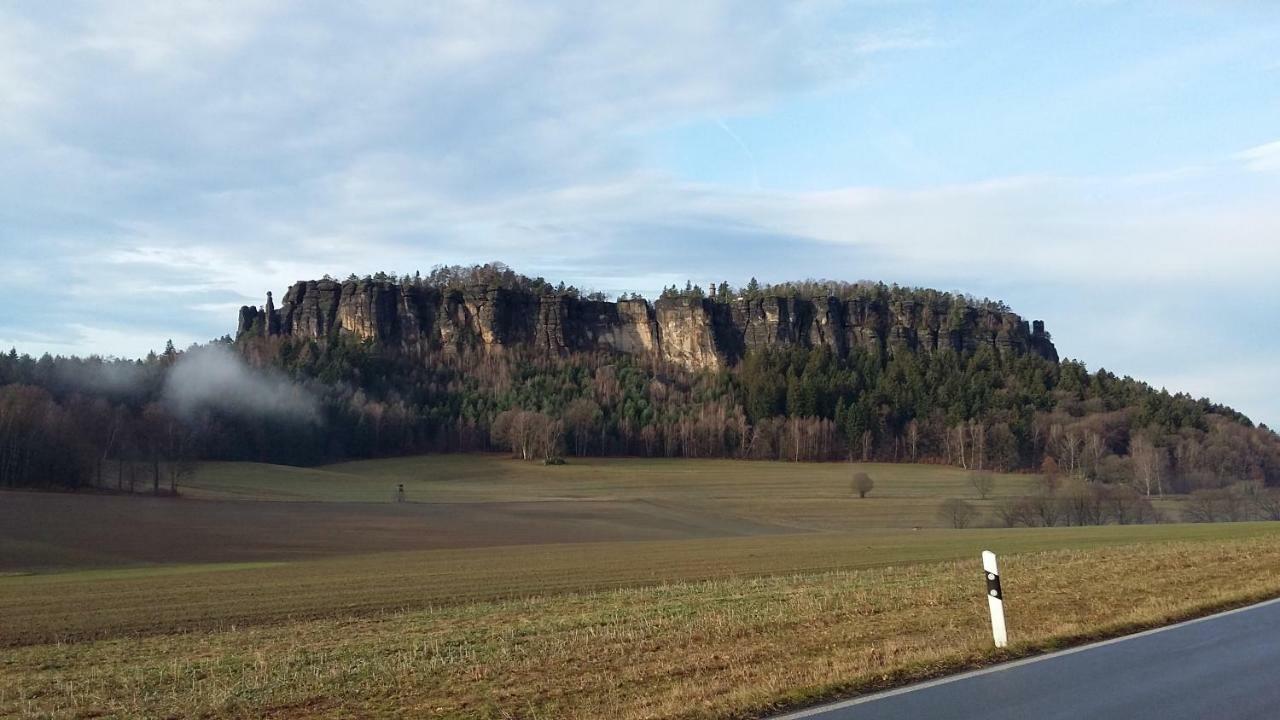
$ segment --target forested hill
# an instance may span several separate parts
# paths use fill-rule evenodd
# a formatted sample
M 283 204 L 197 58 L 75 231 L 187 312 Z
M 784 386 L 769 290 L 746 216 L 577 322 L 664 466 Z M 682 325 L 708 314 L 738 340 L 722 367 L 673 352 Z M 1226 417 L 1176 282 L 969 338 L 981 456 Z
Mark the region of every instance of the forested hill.
M 1252 480 L 1280 486 L 1280 437 L 1226 407 L 1062 360 L 1041 323 L 1027 323 L 999 302 L 929 290 L 870 283 L 808 282 L 769 286 L 668 288 L 653 304 L 630 294 L 615 301 L 492 266 L 438 269 L 425 277 L 380 276 L 296 283 L 280 301 L 241 309 L 237 337 L 137 362 L 0 355 L 0 460 L 0 484 L 122 484 L 139 473 L 157 488 L 165 471 L 175 479 L 192 459 L 215 458 L 310 464 L 339 459 L 428 452 L 506 450 L 530 460 L 578 455 L 631 455 L 832 461 L 854 459 L 948 463 L 972 469 L 1046 469 L 1090 482 L 1135 484 L 1146 492 L 1180 491 Z

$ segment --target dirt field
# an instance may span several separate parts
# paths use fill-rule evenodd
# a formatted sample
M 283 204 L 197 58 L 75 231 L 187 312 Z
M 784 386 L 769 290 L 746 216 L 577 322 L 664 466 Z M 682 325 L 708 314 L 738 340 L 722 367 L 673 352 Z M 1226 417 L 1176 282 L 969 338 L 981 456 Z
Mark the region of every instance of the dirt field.
M 935 506 L 945 496 L 969 497 L 979 507 L 989 507 L 1001 493 L 1020 493 L 1031 479 L 1015 475 L 997 476 L 997 494 L 984 501 L 974 497 L 965 472 L 943 466 L 861 465 L 878 483 L 868 499 L 856 499 L 848 486 L 854 468 L 846 464 L 802 464 L 717 461 L 586 459 L 563 466 L 544 466 L 491 455 L 465 456 L 451 455 L 358 462 L 319 468 L 296 468 L 248 463 L 213 463 L 203 467 L 178 499 L 59 493 L 0 493 L 0 573 L 167 563 L 262 562 L 381 552 L 554 543 L 684 539 L 939 526 Z M 405 484 L 408 503 L 392 502 L 399 484 Z
M 773 534 L 795 530 L 717 513 L 665 506 L 648 500 L 601 500 L 453 503 L 387 503 L 210 501 L 204 500 L 11 492 L 0 494 L 0 572 L 164 563 L 205 563 L 275 561 L 392 551 L 556 543 L 681 539 Z

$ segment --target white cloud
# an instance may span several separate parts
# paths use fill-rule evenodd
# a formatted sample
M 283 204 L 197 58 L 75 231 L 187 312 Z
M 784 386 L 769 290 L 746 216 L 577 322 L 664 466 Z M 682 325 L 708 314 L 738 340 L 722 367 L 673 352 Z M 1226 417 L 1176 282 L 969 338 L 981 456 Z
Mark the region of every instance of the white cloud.
M 1242 162 L 1248 169 L 1258 172 L 1280 171 L 1280 140 L 1248 149 L 1237 154 L 1236 158 Z
M 268 3 L 231 0 L 173 0 L 169 2 L 139 2 L 107 6 L 100 4 L 91 5 L 77 30 L 80 40 L 76 49 L 122 60 L 129 68 L 146 74 L 181 76 L 208 56 L 224 56 L 242 47 L 271 14 Z
M 938 43 L 931 30 L 915 28 L 892 31 L 868 33 L 851 38 L 850 47 L 855 53 L 863 55 L 872 55 L 888 51 L 925 49 L 935 47 Z
M 30 49 L 33 44 L 30 39 L 32 32 L 27 24 L 0 9 L 0 86 L 5 89 L 0 95 L 0 118 L 8 124 L 25 112 L 29 112 L 45 99 L 45 94 L 40 87 L 38 75 L 39 59 Z

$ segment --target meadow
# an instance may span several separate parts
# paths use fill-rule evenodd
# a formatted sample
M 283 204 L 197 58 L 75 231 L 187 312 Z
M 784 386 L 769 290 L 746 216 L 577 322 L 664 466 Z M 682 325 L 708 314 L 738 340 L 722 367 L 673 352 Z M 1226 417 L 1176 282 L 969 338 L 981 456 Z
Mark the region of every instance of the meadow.
M 935 513 L 943 497 L 963 497 L 987 513 L 999 498 L 1026 492 L 1034 477 L 1000 474 L 989 499 L 978 499 L 964 471 L 936 466 L 866 465 L 877 486 L 866 499 L 850 491 L 851 465 L 603 459 L 546 467 L 495 456 L 436 456 L 352 463 L 309 469 L 249 464 L 210 464 L 186 485 L 182 499 L 0 493 L 0 716 L 39 717 L 745 717 L 835 694 L 857 692 L 1280 594 L 1280 523 L 946 529 Z M 1000 654 L 990 648 L 976 554 L 990 548 L 1003 556 L 1014 646 Z M 1110 588 L 1106 597 L 1091 595 L 1078 579 L 1086 572 Z M 392 501 L 403 482 L 408 503 Z

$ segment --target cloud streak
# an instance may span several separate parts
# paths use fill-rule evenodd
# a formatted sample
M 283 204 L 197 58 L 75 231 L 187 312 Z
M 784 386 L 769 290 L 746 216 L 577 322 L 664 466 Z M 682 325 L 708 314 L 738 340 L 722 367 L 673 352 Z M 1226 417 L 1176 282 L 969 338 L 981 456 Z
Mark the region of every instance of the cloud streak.
M 1258 172 L 1267 172 L 1280 171 L 1280 140 L 1248 149 L 1239 153 L 1237 157 L 1248 169 Z

